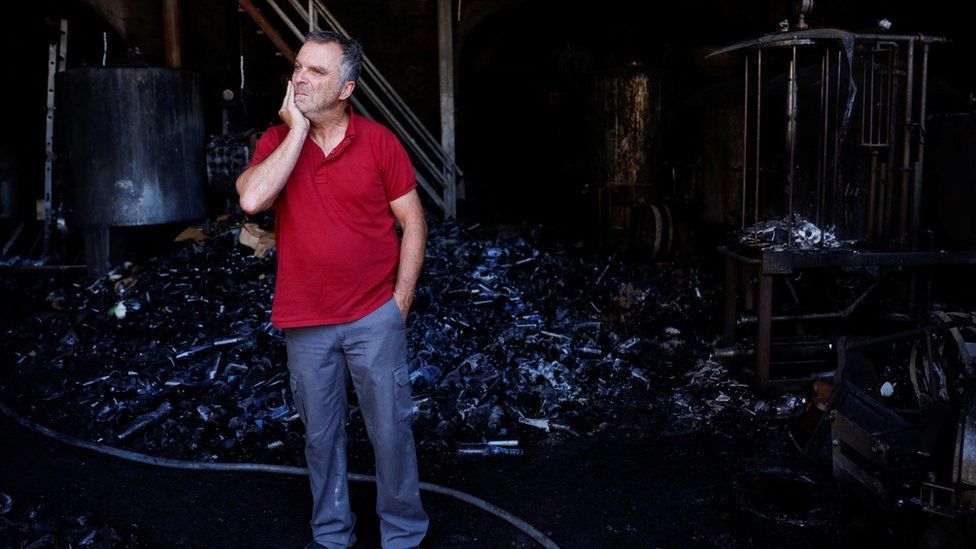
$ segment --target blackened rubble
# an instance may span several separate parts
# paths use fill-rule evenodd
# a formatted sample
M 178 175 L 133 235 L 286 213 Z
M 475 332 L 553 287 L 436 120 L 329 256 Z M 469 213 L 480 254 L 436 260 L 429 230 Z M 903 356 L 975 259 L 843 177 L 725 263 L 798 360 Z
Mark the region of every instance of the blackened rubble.
M 432 220 L 426 264 L 409 322 L 416 418 L 414 424 L 420 446 L 501 438 L 564 437 L 617 428 L 623 410 L 657 411 L 670 418 L 675 434 L 711 427 L 718 419 L 735 421 L 790 412 L 797 403 L 762 402 L 710 357 L 718 284 L 691 266 L 656 265 L 589 253 L 576 246 L 547 242 L 538 229 L 523 229 L 523 234 Z M 0 398 L 25 415 L 61 431 L 112 445 L 161 456 L 208 461 L 250 461 L 304 464 L 302 429 L 289 392 L 283 335 L 268 322 L 274 282 L 273 252 L 263 260 L 238 243 L 239 224 L 225 220 L 210 228 L 211 239 L 175 243 L 171 252 L 140 265 L 126 265 L 94 283 L 77 278 L 11 279 L 34 302 L 32 312 L 4 329 Z
M 43 502 L 21 500 L 6 493 L 0 492 L 0 539 L 8 543 L 5 547 L 53 548 L 58 547 L 96 547 L 108 549 L 114 547 L 137 547 L 144 546 L 145 538 L 140 533 L 138 524 L 132 524 L 119 527 L 113 527 L 91 513 L 85 513 L 64 516 Z

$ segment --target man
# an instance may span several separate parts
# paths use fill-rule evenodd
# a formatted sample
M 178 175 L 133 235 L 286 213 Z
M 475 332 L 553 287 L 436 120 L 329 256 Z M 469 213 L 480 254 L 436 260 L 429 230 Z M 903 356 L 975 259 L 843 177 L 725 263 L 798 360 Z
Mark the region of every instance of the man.
M 356 85 L 364 53 L 359 43 L 334 32 L 311 32 L 299 52 L 279 115 L 284 123 L 269 129 L 259 140 L 253 160 L 236 182 L 242 209 L 250 215 L 274 207 L 278 270 L 271 320 L 285 330 L 292 395 L 306 430 L 306 455 L 313 499 L 311 547 L 339 548 L 354 545 L 354 516 L 350 510 L 346 469 L 346 371 L 352 379 L 376 458 L 377 504 L 383 548 L 418 547 L 429 522 L 420 502 L 417 464 L 411 424 L 412 410 L 405 323 L 423 260 L 427 231 L 411 165 L 401 145 L 388 129 L 353 113 L 347 102 Z M 403 229 L 402 245 L 397 242 L 394 217 Z

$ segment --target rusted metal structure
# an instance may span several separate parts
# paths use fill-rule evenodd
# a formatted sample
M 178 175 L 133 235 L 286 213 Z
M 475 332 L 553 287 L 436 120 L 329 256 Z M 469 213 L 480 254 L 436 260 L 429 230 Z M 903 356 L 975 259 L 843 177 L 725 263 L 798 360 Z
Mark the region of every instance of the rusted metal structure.
M 837 29 L 811 29 L 799 23 L 793 28 L 734 44 L 713 54 L 740 52 L 744 57 L 741 141 L 741 166 L 736 241 L 720 249 L 726 260 L 723 356 L 750 354 L 754 359 L 755 384 L 760 388 L 806 389 L 813 380 L 831 387 L 829 399 L 821 409 L 811 403 L 801 423 L 817 425 L 798 438 L 805 454 L 830 469 L 842 485 L 876 506 L 890 510 L 908 490 L 917 495 L 920 509 L 948 517 L 976 514 L 976 314 L 930 312 L 931 272 L 933 267 L 976 264 L 976 251 L 960 245 L 953 251 L 938 251 L 923 214 L 936 209 L 924 185 L 926 100 L 930 46 L 946 40 L 932 36 L 849 32 Z M 794 312 L 774 303 L 774 284 L 782 283 L 799 303 L 790 280 L 805 271 L 864 274 L 855 298 L 843 310 Z M 889 317 L 908 327 L 892 330 L 880 322 L 861 331 L 797 330 L 805 335 L 784 337 L 790 327 L 852 317 L 877 290 L 886 274 L 894 276 L 906 275 L 889 295 Z M 901 392 L 901 407 L 890 406 L 884 399 L 895 395 L 892 384 L 883 390 L 874 361 L 887 364 L 911 390 Z M 756 327 L 748 345 L 736 346 L 737 329 Z M 785 328 L 773 338 L 773 326 Z
M 586 81 L 586 133 L 588 140 L 588 160 L 590 176 L 597 186 L 598 239 L 601 246 L 615 248 L 635 247 L 646 251 L 651 261 L 670 252 L 673 236 L 673 218 L 670 208 L 664 204 L 661 181 L 664 170 L 662 147 L 667 73 L 633 63 L 622 67 L 590 73 Z
M 872 286 L 845 310 L 774 316 L 773 280 L 808 269 L 885 268 L 907 269 L 939 265 L 976 264 L 976 253 L 966 251 L 949 253 L 933 251 L 927 244 L 921 222 L 923 187 L 924 135 L 929 47 L 946 39 L 932 36 L 848 32 L 840 29 L 803 29 L 782 31 L 734 44 L 713 54 L 737 52 L 744 54 L 744 88 L 741 173 L 739 215 L 740 241 L 720 249 L 726 258 L 726 289 L 724 307 L 724 339 L 727 346 L 735 343 L 737 327 L 755 325 L 755 381 L 760 388 L 773 384 L 792 389 L 810 381 L 812 377 L 771 375 L 772 327 L 778 322 L 845 318 L 862 302 Z M 912 273 L 905 309 L 924 314 L 927 295 Z M 781 221 L 787 237 L 777 245 L 764 241 L 762 230 L 770 219 Z M 796 231 L 813 223 L 818 239 L 800 246 Z M 740 306 L 753 314 L 740 316 Z

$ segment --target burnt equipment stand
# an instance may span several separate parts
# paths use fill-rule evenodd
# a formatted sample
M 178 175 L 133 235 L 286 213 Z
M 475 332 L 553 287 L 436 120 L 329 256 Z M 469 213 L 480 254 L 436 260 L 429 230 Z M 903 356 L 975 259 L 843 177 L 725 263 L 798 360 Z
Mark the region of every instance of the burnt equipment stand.
M 737 43 L 714 53 L 744 52 L 744 116 L 741 139 L 740 231 L 736 242 L 719 249 L 725 257 L 724 345 L 731 349 L 740 327 L 755 325 L 754 354 L 756 386 L 797 389 L 824 374 L 820 371 L 796 376 L 796 369 L 775 372 L 773 326 L 780 322 L 847 318 L 875 287 L 869 288 L 844 310 L 777 315 L 773 288 L 779 279 L 807 270 L 896 269 L 908 272 L 907 290 L 903 296 L 905 310 L 921 318 L 927 317 L 929 284 L 919 284 L 918 274 L 931 275 L 925 267 L 976 264 L 976 252 L 936 252 L 922 227 L 924 136 L 929 46 L 946 39 L 921 35 L 859 34 L 836 29 L 808 29 L 802 24 L 800 30 L 788 30 Z M 769 219 L 779 221 L 786 238 L 766 240 Z M 805 239 L 797 233 L 814 224 L 816 239 Z M 809 347 L 811 341 L 780 343 Z M 820 339 L 820 345 L 832 350 L 832 344 Z

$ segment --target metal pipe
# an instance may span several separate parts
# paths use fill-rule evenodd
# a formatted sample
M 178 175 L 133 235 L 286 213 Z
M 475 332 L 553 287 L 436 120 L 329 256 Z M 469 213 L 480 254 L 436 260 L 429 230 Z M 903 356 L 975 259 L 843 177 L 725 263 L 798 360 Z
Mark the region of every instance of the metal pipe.
M 890 212 L 890 208 L 887 208 L 887 204 L 890 199 L 888 191 L 889 186 L 888 181 L 889 174 L 887 169 L 888 163 L 883 163 L 880 165 L 878 197 L 877 228 L 876 236 L 879 241 L 884 238 L 886 225 L 886 217 Z
M 890 233 L 894 225 L 893 220 L 895 208 L 896 191 L 893 179 L 897 153 L 894 141 L 895 137 L 893 133 L 895 131 L 900 97 L 897 91 L 900 87 L 903 77 L 895 70 L 900 56 L 899 44 L 895 44 L 890 63 L 891 68 L 889 86 L 889 92 L 890 104 L 888 110 L 888 128 L 889 136 L 886 162 L 882 163 L 880 175 L 881 187 L 878 218 L 878 231 L 877 235 L 879 240 L 885 239 Z
M 749 120 L 748 116 L 749 110 L 749 55 L 746 54 L 744 64 L 744 103 L 743 126 L 742 176 L 741 193 L 741 227 L 744 232 L 745 227 L 746 211 L 746 193 L 748 172 L 747 168 L 748 158 L 748 132 Z
M 894 73 L 895 53 L 897 50 L 897 45 L 895 50 L 888 49 L 887 67 L 886 94 L 887 99 L 886 104 L 886 113 L 885 111 L 886 120 L 884 142 L 886 146 L 890 147 L 892 136 L 892 126 L 891 119 L 893 108 L 893 83 Z
M 735 316 L 737 305 L 738 273 L 738 265 L 733 257 L 726 256 L 725 261 L 725 276 L 723 310 L 723 343 L 726 345 L 732 345 L 735 340 Z
M 164 44 L 166 63 L 169 68 L 176 69 L 180 69 L 182 62 L 182 24 L 181 5 L 180 0 L 163 0 L 163 14 Z
M 764 389 L 768 382 L 770 374 L 771 323 L 773 276 L 761 273 L 759 277 L 759 296 L 758 319 L 756 342 L 756 384 L 759 389 Z
M 918 240 L 921 223 L 921 204 L 923 193 L 923 183 L 922 178 L 924 173 L 923 168 L 924 157 L 927 89 L 927 79 L 929 44 L 923 42 L 922 51 L 922 70 L 920 87 L 919 128 L 920 128 L 915 169 L 912 223 L 912 251 L 918 251 Z
M 25 226 L 25 222 L 20 222 L 14 230 L 9 238 L 6 243 L 0 251 L 0 258 L 5 257 L 9 251 L 21 234 Z
M 864 137 L 866 133 L 866 112 L 867 106 L 866 101 L 866 97 L 863 93 L 861 96 L 861 113 L 860 111 L 861 119 L 861 139 L 863 145 L 865 141 Z M 862 66 L 862 81 L 867 81 L 867 68 L 868 64 L 864 63 Z
M 876 206 L 877 182 L 878 156 L 876 148 L 870 148 L 871 162 L 869 184 L 869 193 L 867 219 L 867 235 L 868 241 L 873 241 L 875 217 Z
M 787 248 L 792 248 L 793 210 L 793 200 L 797 139 L 797 116 L 798 102 L 797 69 L 797 48 L 793 45 L 789 68 L 787 87 L 787 126 L 786 137 L 787 159 L 788 164 L 786 172 L 787 178 L 786 186 L 787 200 Z
M 830 312 L 828 313 L 811 313 L 787 315 L 775 315 L 771 317 L 771 322 L 778 322 L 804 320 L 818 320 L 837 319 L 844 318 L 843 312 Z M 743 315 L 737 320 L 736 325 L 740 328 L 756 324 L 759 318 L 755 315 Z
M 851 350 L 889 342 L 925 334 L 935 331 L 940 331 L 965 325 L 969 322 L 959 319 L 955 319 L 950 321 L 939 324 L 934 324 L 923 326 L 916 328 L 867 339 L 855 341 L 848 340 L 846 346 L 846 350 Z
M 834 128 L 832 171 L 830 194 L 830 205 L 829 209 L 830 217 L 830 225 L 837 226 L 836 219 L 837 202 L 836 198 L 840 180 L 840 169 L 837 160 L 840 154 L 840 146 L 841 132 L 838 131 L 841 127 L 842 110 L 840 106 L 841 80 L 841 49 L 838 49 L 836 59 L 836 70 L 834 104 Z
M 908 44 L 906 66 L 906 83 L 902 156 L 900 200 L 899 207 L 899 239 L 906 242 L 908 235 L 908 211 L 909 189 L 909 173 L 910 167 L 913 99 L 914 77 L 914 40 L 909 40 Z
M 761 123 L 762 74 L 762 50 L 759 50 L 757 55 L 756 70 L 757 74 L 756 111 L 755 140 L 755 163 L 754 167 L 755 177 L 754 200 L 754 219 L 755 227 L 754 238 L 758 238 L 759 228 L 760 190 L 760 161 L 761 151 L 760 147 Z
M 815 222 L 818 227 L 822 226 L 821 210 L 822 196 L 826 179 L 827 162 L 829 103 L 828 99 L 829 93 L 829 49 L 825 49 L 821 62 L 820 101 L 820 109 L 821 124 L 818 142 L 821 152 L 818 164 L 816 201 L 815 210 Z M 822 238 L 821 246 L 825 245 Z
M 761 265 L 763 260 L 756 258 L 752 258 L 744 256 L 738 253 L 733 251 L 726 246 L 722 246 L 718 248 L 718 252 L 729 257 L 734 259 L 742 263 L 752 265 Z
M 874 99 L 874 62 L 875 52 L 873 48 L 870 52 L 869 73 L 868 92 L 867 96 L 868 104 L 868 144 L 874 144 L 874 112 L 875 108 Z
M 771 317 L 772 322 L 804 320 L 817 320 L 846 318 L 851 315 L 854 311 L 879 284 L 880 281 L 874 283 L 863 292 L 849 305 L 841 311 L 821 313 L 807 313 L 788 315 L 776 315 Z M 759 318 L 754 315 L 743 315 L 737 322 L 737 326 L 741 327 L 757 323 Z
M 278 32 L 251 0 L 237 0 L 241 6 L 268 37 L 283 56 L 288 60 L 290 64 L 294 64 L 295 58 L 295 54 Z

